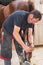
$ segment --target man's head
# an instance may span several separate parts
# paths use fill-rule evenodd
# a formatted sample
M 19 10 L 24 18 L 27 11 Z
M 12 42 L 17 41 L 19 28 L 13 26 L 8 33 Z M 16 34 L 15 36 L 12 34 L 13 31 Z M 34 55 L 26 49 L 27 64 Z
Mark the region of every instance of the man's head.
M 41 20 L 42 15 L 41 14 L 38 10 L 34 10 L 30 12 L 28 16 L 28 20 L 27 18 L 29 24 L 30 23 L 34 23 L 32 24 L 39 22 L 37 21 Z

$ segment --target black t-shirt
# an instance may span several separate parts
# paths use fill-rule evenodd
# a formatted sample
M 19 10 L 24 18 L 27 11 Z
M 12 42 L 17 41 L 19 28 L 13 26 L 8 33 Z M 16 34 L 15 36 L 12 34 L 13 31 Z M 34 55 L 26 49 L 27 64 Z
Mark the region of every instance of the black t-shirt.
M 28 28 L 33 28 L 35 26 L 32 24 L 28 24 L 27 19 L 27 15 L 28 17 L 29 12 L 23 10 L 19 10 L 15 12 L 10 15 L 9 16 L 4 22 L 2 26 L 3 26 L 8 33 L 11 34 L 13 33 L 14 25 L 19 26 L 17 27 L 21 27 L 19 28 L 24 30 Z

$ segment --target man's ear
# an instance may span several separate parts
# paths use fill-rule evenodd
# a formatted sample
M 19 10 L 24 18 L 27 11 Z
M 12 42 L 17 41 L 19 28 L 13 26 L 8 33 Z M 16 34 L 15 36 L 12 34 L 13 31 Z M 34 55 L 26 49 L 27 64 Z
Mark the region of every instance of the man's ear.
M 39 21 L 39 18 L 36 19 Z
M 34 14 L 30 14 L 29 17 L 32 19 L 34 16 Z

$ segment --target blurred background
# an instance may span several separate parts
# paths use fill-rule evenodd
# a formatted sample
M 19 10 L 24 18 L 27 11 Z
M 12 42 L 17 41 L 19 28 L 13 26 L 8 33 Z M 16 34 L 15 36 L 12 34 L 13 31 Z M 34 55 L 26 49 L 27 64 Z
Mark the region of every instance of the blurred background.
M 34 43 L 35 47 L 33 53 L 32 51 L 31 64 L 34 65 L 43 65 L 43 0 L 0 0 L 0 40 L 1 38 L 1 30 L 2 24 L 7 17 L 12 13 L 17 10 L 22 10 L 29 11 L 29 12 L 35 9 L 39 10 L 42 14 L 42 18 L 41 21 L 36 24 L 35 23 L 34 30 Z M 4 64 L 3 63 L 3 60 L 0 59 L 0 63 L 2 63 L 0 65 Z M 12 65 L 13 65 L 14 58 L 12 58 L 13 62 L 12 60 Z M 1 42 L 0 41 L 0 43 L 1 43 Z

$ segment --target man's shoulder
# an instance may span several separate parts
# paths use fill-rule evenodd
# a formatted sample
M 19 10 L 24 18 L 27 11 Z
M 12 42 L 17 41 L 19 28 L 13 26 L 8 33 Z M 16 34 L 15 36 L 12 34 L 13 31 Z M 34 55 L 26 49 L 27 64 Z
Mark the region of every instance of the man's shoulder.
M 18 13 L 17 12 L 29 13 L 28 11 L 22 10 L 18 10 L 14 12 Z
M 14 12 L 13 11 L 12 15 L 22 15 L 29 14 L 29 12 L 27 11 L 22 10 L 18 10 Z
M 24 14 L 25 16 L 26 13 L 30 13 L 29 12 L 22 10 L 17 10 L 19 11 L 15 11 L 20 14 Z

